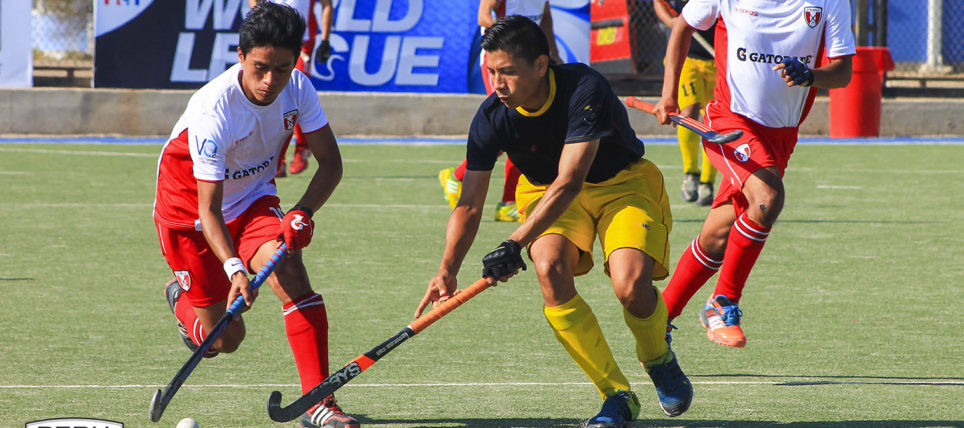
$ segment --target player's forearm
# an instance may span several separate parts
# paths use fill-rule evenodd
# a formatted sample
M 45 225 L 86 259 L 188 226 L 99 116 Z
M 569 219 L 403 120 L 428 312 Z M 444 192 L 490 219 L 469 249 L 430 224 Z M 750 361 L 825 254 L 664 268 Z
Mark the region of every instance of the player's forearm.
M 550 185 L 531 214 L 527 214 L 526 221 L 507 238 L 517 242 L 524 247 L 534 240 L 560 218 L 582 189 L 582 181 L 568 180 L 561 182 L 557 180 Z
M 654 11 L 661 22 L 668 27 L 672 28 L 674 22 L 674 18 L 668 10 L 669 6 L 664 1 L 660 0 L 654 0 L 653 3 Z
M 482 207 L 475 207 L 467 205 L 461 205 L 454 209 L 447 224 L 445 249 L 440 267 L 441 270 L 446 272 L 453 276 L 457 274 L 477 234 L 481 220 L 482 212 Z
M 842 88 L 848 85 L 852 76 L 852 57 L 848 56 L 830 60 L 832 61 L 823 67 L 812 69 L 814 80 L 812 86 L 828 89 Z
M 333 21 L 333 8 L 331 0 L 322 0 L 322 9 L 320 31 L 322 40 L 329 40 L 331 32 Z
M 230 233 L 228 230 L 220 210 L 207 209 L 199 211 L 199 218 L 201 223 L 203 235 L 209 246 L 217 258 L 222 262 L 237 256 L 236 251 L 230 238 Z
M 340 182 L 343 174 L 343 169 L 340 155 L 334 154 L 330 154 L 326 156 L 314 156 L 319 165 L 306 190 L 298 203 L 308 207 L 316 211 L 327 202 L 334 190 Z

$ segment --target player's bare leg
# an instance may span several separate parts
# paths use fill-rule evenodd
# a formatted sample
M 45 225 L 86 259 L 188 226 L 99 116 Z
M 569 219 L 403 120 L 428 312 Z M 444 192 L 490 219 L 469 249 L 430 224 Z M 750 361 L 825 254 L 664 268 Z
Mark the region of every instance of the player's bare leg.
M 242 317 L 240 316 L 229 322 L 220 335 L 212 344 L 212 348 L 220 352 L 229 353 L 236 351 L 245 337 L 245 326 Z M 203 340 L 207 332 L 211 331 L 225 313 L 227 308 L 227 299 L 216 302 L 209 306 L 193 308 L 204 331 L 198 333 L 197 339 Z
M 742 311 L 738 304 L 750 272 L 761 252 L 771 228 L 782 210 L 784 203 L 784 187 L 777 168 L 770 167 L 758 170 L 745 181 L 743 189 L 743 193 L 747 200 L 747 208 L 737 216 L 730 211 L 735 218 L 727 238 L 723 260 L 716 288 L 700 313 L 701 324 L 707 328 L 707 337 L 714 342 L 730 347 L 743 347 L 746 343 L 746 338 L 741 326 Z
M 301 251 L 294 251 L 280 263 L 272 276 L 268 278 L 268 283 L 281 301 L 287 337 L 294 356 L 302 387 L 302 393 L 308 392 L 329 375 L 328 346 L 328 323 L 325 303 L 321 295 L 312 290 L 306 269 L 302 260 Z M 301 425 L 308 428 L 321 427 L 359 427 L 358 422 L 343 412 L 336 402 L 333 396 L 328 396 L 302 416 Z M 270 241 L 262 245 L 252 259 L 252 265 L 264 264 L 280 243 L 275 241 Z

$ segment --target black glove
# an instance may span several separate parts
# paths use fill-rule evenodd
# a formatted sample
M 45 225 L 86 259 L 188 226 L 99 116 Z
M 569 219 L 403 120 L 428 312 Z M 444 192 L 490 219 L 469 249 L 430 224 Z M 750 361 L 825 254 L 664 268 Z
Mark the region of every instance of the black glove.
M 811 70 L 804 64 L 794 57 L 786 57 L 782 62 L 785 66 L 784 71 L 794 82 L 797 86 L 811 86 L 814 80 L 814 76 Z
M 315 54 L 315 62 L 320 65 L 325 64 L 331 55 L 331 51 L 330 44 L 328 40 L 322 40 Z
M 498 279 L 503 278 L 513 273 L 519 269 L 526 270 L 526 266 L 521 256 L 521 248 L 520 244 L 512 240 L 505 240 L 496 249 L 484 256 L 482 260 L 483 266 L 483 277 L 490 277 L 494 279 Z

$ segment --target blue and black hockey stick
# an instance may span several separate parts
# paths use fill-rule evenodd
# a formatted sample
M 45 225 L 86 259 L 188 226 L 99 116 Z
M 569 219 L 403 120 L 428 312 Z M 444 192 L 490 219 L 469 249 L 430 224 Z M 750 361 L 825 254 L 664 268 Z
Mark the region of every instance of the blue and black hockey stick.
M 230 321 L 235 316 L 240 313 L 245 303 L 243 297 L 239 295 L 207 336 L 201 343 L 163 391 L 157 389 L 150 403 L 150 418 L 152 422 L 158 422 L 167 406 L 177 391 L 206 353 Z M 256 289 L 261 286 L 287 252 L 286 246 L 283 242 L 270 259 L 259 271 L 251 282 L 252 289 Z

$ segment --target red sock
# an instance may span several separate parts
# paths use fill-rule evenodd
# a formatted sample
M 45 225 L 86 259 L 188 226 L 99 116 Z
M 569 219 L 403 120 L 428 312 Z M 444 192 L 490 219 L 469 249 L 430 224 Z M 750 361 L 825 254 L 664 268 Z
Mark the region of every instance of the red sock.
M 730 231 L 723 261 L 716 287 L 714 292 L 714 296 L 721 294 L 727 296 L 732 303 L 738 303 L 750 272 L 762 250 L 771 228 L 760 225 L 748 217 L 745 211 L 735 221 Z
M 508 158 L 506 157 L 504 186 L 502 198 L 502 203 L 514 202 L 516 199 L 516 188 L 519 180 L 520 172 Z
M 463 160 L 455 169 L 453 173 L 453 176 L 457 179 L 455 180 L 461 181 L 463 180 L 466 169 L 467 164 L 467 160 Z
M 203 327 L 192 306 L 182 295 L 177 301 L 175 307 L 175 316 L 184 326 L 188 335 L 195 344 L 200 344 L 206 336 Z
M 328 325 L 326 311 L 322 297 L 316 293 L 312 293 L 296 301 L 284 305 L 283 309 L 286 332 L 290 346 L 292 350 L 301 381 L 303 394 L 308 392 L 328 376 L 329 372 L 328 363 Z
M 669 282 L 663 291 L 662 296 L 668 310 L 668 319 L 672 319 L 680 315 L 684 307 L 692 297 L 705 283 L 711 277 L 719 270 L 723 261 L 710 259 L 699 245 L 699 237 L 697 237 L 683 253 L 676 265 L 675 270 Z

